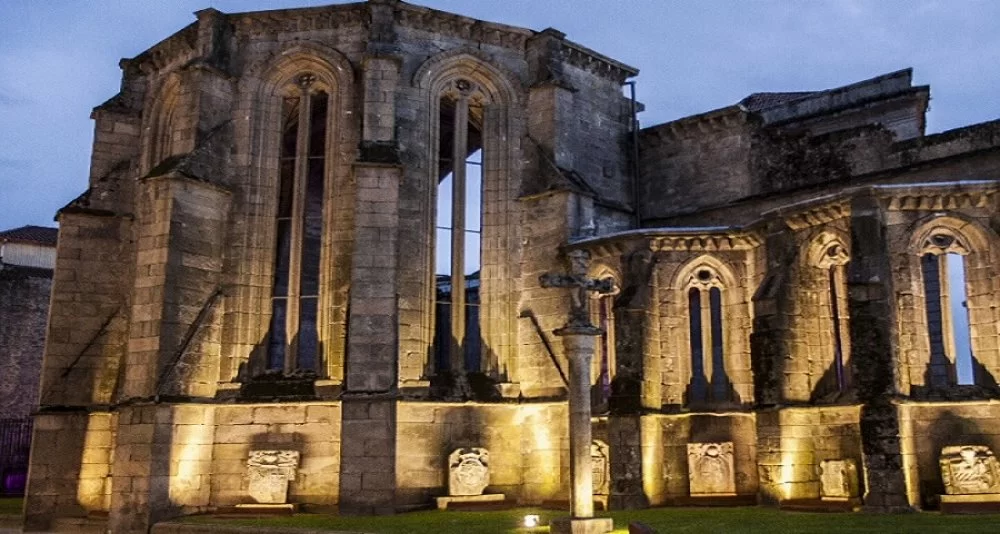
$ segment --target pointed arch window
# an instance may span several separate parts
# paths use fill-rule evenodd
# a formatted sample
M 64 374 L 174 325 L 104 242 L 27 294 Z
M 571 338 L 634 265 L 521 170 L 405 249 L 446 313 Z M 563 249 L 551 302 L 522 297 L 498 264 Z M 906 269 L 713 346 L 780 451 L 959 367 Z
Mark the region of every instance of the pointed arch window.
M 832 355 L 832 367 L 836 391 L 842 392 L 850 388 L 851 378 L 849 363 L 849 328 L 846 288 L 846 269 L 850 258 L 846 246 L 837 239 L 824 241 L 816 249 L 819 253 L 812 261 L 813 266 L 825 272 L 825 292 L 822 314 L 827 324 L 821 326 L 825 332 L 829 332 L 830 343 L 822 343 Z M 829 393 L 829 389 L 820 393 Z
M 724 313 L 724 287 L 718 273 L 707 265 L 695 270 L 687 285 L 691 381 L 689 386 L 688 403 L 714 403 L 731 401 L 730 384 L 726 368 Z
M 965 258 L 969 253 L 969 247 L 953 232 L 942 228 L 930 234 L 923 244 L 920 261 L 930 355 L 930 382 L 932 386 L 970 385 L 975 383 L 966 289 Z
M 595 350 L 591 365 L 592 392 L 591 399 L 593 412 L 598 414 L 608 412 L 611 393 L 611 382 L 615 375 L 616 364 L 614 303 L 618 286 L 616 282 L 614 293 L 594 295 L 591 307 L 592 323 L 601 329 L 601 335 L 596 339 Z
M 434 341 L 435 369 L 460 374 L 469 371 L 479 371 L 481 367 L 480 290 L 481 285 L 482 169 L 484 158 L 481 127 L 484 109 L 484 96 L 474 82 L 460 78 L 447 85 L 440 97 L 438 124 L 438 176 L 435 242 L 436 256 L 435 278 L 436 284 Z
M 329 113 L 329 92 L 311 73 L 298 76 L 295 83 L 286 89 L 281 106 L 281 130 L 277 198 L 274 273 L 271 300 L 271 318 L 267 368 L 287 372 L 298 370 L 318 370 L 320 357 L 319 328 L 321 311 L 319 305 L 324 200 L 326 196 L 327 136 Z

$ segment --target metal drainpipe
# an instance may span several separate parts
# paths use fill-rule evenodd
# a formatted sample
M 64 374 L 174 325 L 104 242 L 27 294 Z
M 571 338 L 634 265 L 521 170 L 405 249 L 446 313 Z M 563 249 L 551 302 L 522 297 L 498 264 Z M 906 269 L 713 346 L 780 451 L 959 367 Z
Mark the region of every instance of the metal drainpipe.
M 631 135 L 632 152 L 631 171 L 632 203 L 634 212 L 633 216 L 635 229 L 641 228 L 641 218 L 639 206 L 639 193 L 638 189 L 639 167 L 639 147 L 638 140 L 639 122 L 637 116 L 636 85 L 636 80 L 629 80 L 624 83 L 630 87 Z

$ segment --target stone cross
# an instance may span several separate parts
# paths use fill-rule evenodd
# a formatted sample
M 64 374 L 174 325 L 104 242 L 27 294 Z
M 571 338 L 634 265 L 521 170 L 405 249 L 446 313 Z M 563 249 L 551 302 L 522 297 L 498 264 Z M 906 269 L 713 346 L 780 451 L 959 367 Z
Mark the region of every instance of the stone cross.
M 589 255 L 585 250 L 569 251 L 570 269 L 568 274 L 545 273 L 540 278 L 541 286 L 547 288 L 554 287 L 571 289 L 569 319 L 565 326 L 554 333 L 562 337 L 570 369 L 569 388 L 569 419 L 571 472 L 572 477 L 571 508 L 572 517 L 564 524 L 551 524 L 552 532 L 606 532 L 611 530 L 611 519 L 593 519 L 593 473 L 591 453 L 592 436 L 590 394 L 590 370 L 594 347 L 594 337 L 602 333 L 601 329 L 591 324 L 589 309 L 590 292 L 611 293 L 615 287 L 611 278 L 595 279 L 586 277 Z
M 540 282 L 543 288 L 568 288 L 572 290 L 571 295 L 569 319 L 565 328 L 574 328 L 586 330 L 592 330 L 596 328 L 591 324 L 589 308 L 590 292 L 595 292 L 601 294 L 608 294 L 614 292 L 614 282 L 612 278 L 596 279 L 586 277 L 589 258 L 589 253 L 582 250 L 574 250 L 568 253 L 570 264 L 570 270 L 568 274 L 546 273 L 540 276 Z M 599 335 L 599 331 L 588 335 Z M 558 335 L 564 335 L 557 331 Z

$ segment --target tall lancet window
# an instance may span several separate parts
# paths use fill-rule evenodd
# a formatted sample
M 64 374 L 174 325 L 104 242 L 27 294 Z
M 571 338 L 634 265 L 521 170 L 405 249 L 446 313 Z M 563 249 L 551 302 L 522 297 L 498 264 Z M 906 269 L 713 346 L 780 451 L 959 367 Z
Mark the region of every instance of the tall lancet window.
M 845 246 L 838 241 L 825 242 L 818 250 L 819 254 L 813 261 L 813 266 L 825 273 L 824 279 L 825 290 L 825 299 L 821 297 L 820 301 L 825 309 L 819 311 L 820 315 L 828 323 L 821 328 L 829 332 L 830 344 L 825 343 L 826 334 L 821 335 L 821 340 L 830 352 L 832 357 L 833 385 L 836 391 L 844 391 L 850 387 L 851 377 L 848 360 L 849 354 L 849 340 L 846 286 L 846 271 L 849 255 Z M 832 388 L 828 386 L 822 393 L 829 393 Z
M 316 370 L 319 359 L 319 310 L 321 250 L 323 227 L 323 203 L 325 195 L 326 155 L 329 96 L 310 73 L 297 77 L 297 83 L 286 92 L 282 102 L 280 157 L 277 198 L 275 255 L 272 297 L 272 314 L 268 352 L 268 368 L 289 371 L 300 370 Z
M 689 388 L 688 403 L 726 402 L 731 401 L 730 384 L 725 364 L 725 335 L 723 311 L 723 288 L 720 276 L 707 266 L 696 270 L 689 283 L 687 292 L 688 302 L 691 382 Z
M 480 240 L 482 225 L 482 136 L 480 126 L 483 115 L 483 98 L 473 82 L 461 78 L 448 86 L 440 100 L 436 237 L 435 368 L 440 371 L 448 370 L 458 373 L 480 370 L 481 350 L 480 317 L 480 277 L 481 265 Z
M 611 381 L 615 373 L 615 339 L 614 304 L 615 294 L 596 295 L 592 302 L 592 322 L 601 329 L 601 334 L 596 341 L 595 352 L 592 364 L 591 373 L 593 384 L 591 399 L 593 412 L 599 414 L 608 412 L 611 393 Z
M 924 244 L 920 261 L 924 292 L 924 300 L 928 332 L 930 356 L 930 381 L 932 386 L 942 386 L 954 384 L 967 385 L 975 383 L 967 301 L 964 257 L 970 251 L 953 235 L 942 230 L 930 236 Z

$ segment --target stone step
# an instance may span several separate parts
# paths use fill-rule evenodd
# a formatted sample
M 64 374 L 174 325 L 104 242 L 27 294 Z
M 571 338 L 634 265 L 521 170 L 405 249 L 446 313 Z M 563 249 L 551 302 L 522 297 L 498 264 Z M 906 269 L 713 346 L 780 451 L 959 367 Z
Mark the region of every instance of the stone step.
M 103 534 L 107 532 L 107 519 L 102 517 L 65 517 L 53 519 L 51 526 L 51 532 L 71 532 L 75 534 Z

